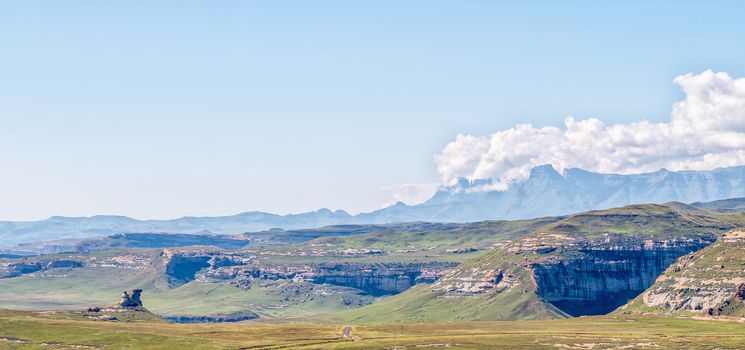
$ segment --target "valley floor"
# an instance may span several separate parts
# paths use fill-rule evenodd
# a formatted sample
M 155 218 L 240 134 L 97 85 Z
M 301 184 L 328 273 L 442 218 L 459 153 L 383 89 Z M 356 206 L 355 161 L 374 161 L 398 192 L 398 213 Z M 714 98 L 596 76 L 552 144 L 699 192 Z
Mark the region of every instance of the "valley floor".
M 589 317 L 544 321 L 521 321 L 368 325 L 342 325 L 274 324 L 250 322 L 229 324 L 167 324 L 149 320 L 130 322 L 111 322 L 83 320 L 60 313 L 0 311 L 0 349 L 260 349 L 402 349 L 447 347 L 451 349 L 653 349 L 683 348 L 688 349 L 745 349 L 745 323 L 731 320 L 701 320 L 686 318 L 645 317 Z

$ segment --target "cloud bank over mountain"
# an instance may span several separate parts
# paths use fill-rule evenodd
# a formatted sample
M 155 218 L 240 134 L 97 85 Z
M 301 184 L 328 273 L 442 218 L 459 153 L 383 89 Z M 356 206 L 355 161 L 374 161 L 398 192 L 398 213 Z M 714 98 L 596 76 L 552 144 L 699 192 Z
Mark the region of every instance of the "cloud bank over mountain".
M 489 189 L 504 190 L 513 182 L 526 179 L 534 166 L 551 163 L 559 172 L 566 168 L 580 168 L 594 172 L 627 174 L 649 172 L 662 168 L 673 170 L 701 170 L 745 164 L 745 78 L 734 78 L 723 72 L 713 72 L 709 70 L 699 74 L 678 75 L 673 81 L 684 90 L 685 98 L 673 105 L 670 122 L 664 123 L 653 123 L 643 120 L 636 123 L 607 125 L 595 118 L 576 120 L 571 117 L 566 118 L 563 128 L 550 126 L 537 128 L 529 124 L 522 124 L 487 136 L 459 135 L 436 156 L 437 169 L 445 184 L 453 185 L 460 176 L 472 179 L 497 179 Z

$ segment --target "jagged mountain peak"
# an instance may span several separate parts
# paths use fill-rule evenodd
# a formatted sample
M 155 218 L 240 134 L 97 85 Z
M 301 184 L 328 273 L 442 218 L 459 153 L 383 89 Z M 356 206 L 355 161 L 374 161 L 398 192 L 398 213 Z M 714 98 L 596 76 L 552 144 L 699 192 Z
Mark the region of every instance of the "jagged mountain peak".
M 551 164 L 545 164 L 539 166 L 533 167 L 530 172 L 530 178 L 544 177 L 561 178 L 563 175 L 559 174 Z

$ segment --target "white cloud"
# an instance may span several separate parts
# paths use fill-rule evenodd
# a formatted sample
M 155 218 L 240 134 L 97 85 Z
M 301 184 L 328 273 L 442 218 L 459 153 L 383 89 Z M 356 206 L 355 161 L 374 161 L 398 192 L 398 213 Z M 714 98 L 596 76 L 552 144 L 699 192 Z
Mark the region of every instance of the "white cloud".
M 387 207 L 400 201 L 408 205 L 412 205 L 421 203 L 432 197 L 432 196 L 441 185 L 438 183 L 404 183 L 404 184 L 385 186 L 383 187 L 383 191 L 387 192 L 392 199 L 390 202 L 384 204 L 382 207 Z
M 571 117 L 565 118 L 564 128 L 552 127 L 536 128 L 529 124 L 523 124 L 485 136 L 459 135 L 436 156 L 437 169 L 445 184 L 453 184 L 459 176 L 473 179 L 492 178 L 502 185 L 526 178 L 533 166 L 551 164 L 559 171 L 573 167 L 604 173 L 634 173 L 654 171 L 663 168 L 674 170 L 699 170 L 745 164 L 745 78 L 733 78 L 727 74 L 706 71 L 700 74 L 688 74 L 676 77 L 673 82 L 681 86 L 686 95 L 685 100 L 675 103 L 668 123 L 653 123 L 643 120 L 635 123 L 606 125 L 598 119 L 575 120 Z

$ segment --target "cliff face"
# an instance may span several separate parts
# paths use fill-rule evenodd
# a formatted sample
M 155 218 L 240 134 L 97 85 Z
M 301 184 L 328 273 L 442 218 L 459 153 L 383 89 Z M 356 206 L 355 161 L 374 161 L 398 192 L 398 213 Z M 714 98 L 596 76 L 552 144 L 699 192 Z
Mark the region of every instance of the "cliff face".
M 349 274 L 351 275 L 320 276 L 313 279 L 313 283 L 322 284 L 328 284 L 351 287 L 362 290 L 373 296 L 379 296 L 399 293 L 408 289 L 414 285 L 418 271 L 413 273 L 405 274 L 368 275 L 364 276 Z
M 594 315 L 606 314 L 625 304 L 648 288 L 663 271 L 680 256 L 707 246 L 713 239 L 708 236 L 696 237 L 683 237 L 673 240 L 653 241 L 638 237 L 607 235 L 598 240 L 589 241 L 577 236 L 544 234 L 520 240 L 479 260 L 460 266 L 434 284 L 431 289 L 436 295 L 451 298 L 477 298 L 485 303 L 502 299 L 512 301 L 517 298 L 522 299 L 518 305 L 511 305 L 509 310 L 500 310 L 494 313 L 505 315 L 505 319 L 521 318 L 520 311 L 523 305 L 530 305 L 549 317 L 565 314 L 571 316 Z
M 4 262 L 0 261 L 0 279 L 5 278 L 11 278 L 33 273 L 46 271 L 57 268 L 79 268 L 84 266 L 83 262 L 75 260 L 57 259 L 49 259 L 39 258 L 38 261 L 18 262 Z
M 28 263 L 20 262 L 18 263 L 12 263 L 4 264 L 0 265 L 0 278 L 10 278 L 20 276 L 24 274 L 32 273 L 38 271 L 42 270 L 44 266 L 41 263 L 35 262 Z
M 212 257 L 210 254 L 198 251 L 194 252 L 183 252 L 167 249 L 163 253 L 164 258 L 163 263 L 170 283 L 175 284 L 181 284 L 195 279 L 197 272 L 205 268 L 210 266 L 209 262 Z
M 537 294 L 542 298 L 568 314 L 573 316 L 606 314 L 614 310 L 647 289 L 666 268 L 679 257 L 704 246 L 698 244 L 687 244 L 682 246 L 631 250 L 621 249 L 583 250 L 581 256 L 576 259 L 545 263 L 537 263 L 531 266 L 537 286 Z
M 269 264 L 255 259 L 233 254 L 228 254 L 217 251 L 197 251 L 166 249 L 163 255 L 163 263 L 166 274 L 172 284 L 180 284 L 197 279 L 204 280 L 227 281 L 240 288 L 249 289 L 256 283 L 262 283 L 266 281 L 287 280 L 317 284 L 327 284 L 358 289 L 368 295 L 377 296 L 396 294 L 406 290 L 418 283 L 431 283 L 441 276 L 446 269 L 454 267 L 458 264 L 452 262 L 406 263 L 332 263 L 310 264 Z
M 650 288 L 624 308 L 621 312 L 634 313 L 662 313 L 670 315 L 734 316 L 745 317 L 745 237 L 745 231 L 735 230 L 718 239 L 715 243 L 701 250 L 682 256 L 663 273 Z
M 371 265 L 351 264 L 322 265 L 317 268 L 311 281 L 318 284 L 329 284 L 359 289 L 373 296 L 378 296 L 396 294 L 404 291 L 419 283 L 429 283 L 435 280 L 448 268 L 455 267 L 454 263 L 398 263 L 394 264 L 375 264 Z

